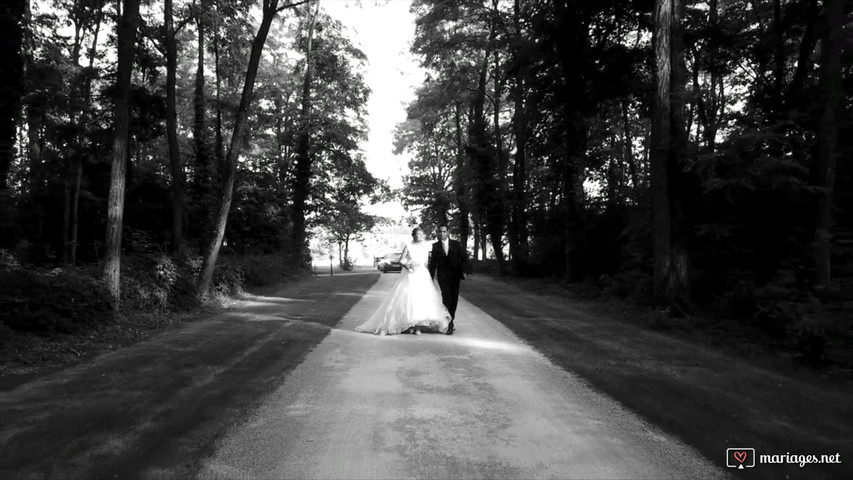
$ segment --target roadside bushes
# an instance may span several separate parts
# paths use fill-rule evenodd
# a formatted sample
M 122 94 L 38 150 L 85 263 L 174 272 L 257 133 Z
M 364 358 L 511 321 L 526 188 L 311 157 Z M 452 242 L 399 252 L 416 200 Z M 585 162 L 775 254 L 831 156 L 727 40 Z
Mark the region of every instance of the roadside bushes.
M 290 280 L 298 273 L 293 266 L 292 260 L 289 256 L 269 254 L 267 255 L 251 255 L 235 257 L 227 257 L 225 263 L 231 264 L 231 268 L 238 268 L 242 275 L 243 284 L 248 287 L 259 287 L 272 285 Z
M 0 283 L 3 287 L 0 291 L 0 323 L 14 331 L 42 334 L 63 333 L 72 333 L 88 327 L 110 322 L 113 317 L 112 304 L 107 290 L 101 281 L 88 270 L 76 268 L 65 268 L 46 271 L 34 271 L 12 268 L 1 268 L 0 273 Z
M 198 305 L 192 264 L 188 261 L 182 264 L 163 254 L 152 254 L 150 255 L 129 255 L 124 257 L 122 261 L 121 289 L 122 293 L 121 308 L 123 312 L 147 312 L 158 313 L 175 310 L 190 310 Z
M 11 253 L 0 252 L 0 333 L 18 332 L 45 335 L 76 332 L 112 322 L 114 317 L 110 295 L 101 280 L 102 272 L 100 265 L 56 268 L 49 270 L 20 265 Z M 121 289 L 122 293 L 121 310 L 122 315 L 141 314 L 166 314 L 170 312 L 194 310 L 201 304 L 196 288 L 202 257 L 191 256 L 179 261 L 165 254 L 147 254 L 125 255 L 122 259 Z M 277 255 L 222 256 L 215 270 L 212 289 L 215 302 L 242 294 L 245 287 L 271 285 L 292 279 L 296 273 L 286 257 Z

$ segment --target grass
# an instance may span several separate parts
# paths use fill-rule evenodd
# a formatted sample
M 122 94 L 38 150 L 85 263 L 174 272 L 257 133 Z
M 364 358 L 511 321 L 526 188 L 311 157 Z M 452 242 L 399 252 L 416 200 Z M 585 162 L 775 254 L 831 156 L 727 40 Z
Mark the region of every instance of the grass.
M 237 299 L 221 298 L 215 301 L 209 302 L 190 312 L 175 312 L 137 313 L 123 314 L 115 321 L 109 324 L 96 326 L 73 334 L 61 334 L 41 335 L 5 330 L 0 345 L 0 391 L 8 390 L 38 375 L 61 369 L 134 344 L 166 330 L 180 327 L 229 309 Z
M 853 382 L 853 357 L 850 352 L 853 345 L 853 303 L 820 305 L 810 314 L 838 327 L 828 342 L 828 359 L 818 365 L 812 365 L 803 357 L 795 342 L 780 338 L 774 338 L 753 323 L 735 318 L 707 305 L 698 305 L 689 313 L 675 312 L 607 295 L 598 286 L 589 284 L 571 284 L 551 279 L 532 279 L 501 277 L 501 281 L 518 287 L 530 292 L 540 293 L 552 297 L 559 297 L 593 308 L 598 312 L 605 313 L 614 320 L 641 327 L 700 345 L 792 375 L 816 381 L 827 380 L 831 382 Z

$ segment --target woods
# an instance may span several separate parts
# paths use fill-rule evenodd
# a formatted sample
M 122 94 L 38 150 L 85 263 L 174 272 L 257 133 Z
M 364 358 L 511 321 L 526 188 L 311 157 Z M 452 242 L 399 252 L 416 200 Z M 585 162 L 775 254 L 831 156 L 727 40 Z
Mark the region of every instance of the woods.
M 4 83 L 0 151 L 0 236 L 6 265 L 101 271 L 112 301 L 144 302 L 129 274 L 137 264 L 156 265 L 145 280 L 160 297 L 215 295 L 236 277 L 266 281 L 311 269 L 310 237 L 317 234 L 339 249 L 343 266 L 352 242 L 381 222 L 361 207 L 381 197 L 401 203 L 427 227 L 446 221 L 475 259 L 501 276 L 552 278 L 685 316 L 708 307 L 777 338 L 806 344 L 842 327 L 822 313 L 850 302 L 853 230 L 850 101 L 850 6 L 840 0 L 634 0 L 630 1 L 414 0 L 410 8 L 417 21 L 411 49 L 426 73 L 395 132 L 394 152 L 410 159 L 401 191 L 392 192 L 368 170 L 361 146 L 368 132 L 364 111 L 371 92 L 363 73 L 368 60 L 353 33 L 324 11 L 322 1 L 165 0 L 161 2 L 82 0 L 35 0 L 4 3 Z
M 61 268 L 69 275 L 94 275 L 91 268 L 101 266 L 103 281 L 116 311 L 179 303 L 182 296 L 203 298 L 237 284 L 266 283 L 311 268 L 307 242 L 313 230 L 338 231 L 349 218 L 349 228 L 369 229 L 374 220 L 360 209 L 382 185 L 367 169 L 358 145 L 367 133 L 363 112 L 370 92 L 362 77 L 366 58 L 346 35 L 342 24 L 324 13 L 318 0 L 281 2 L 207 1 L 121 2 L 44 0 L 4 5 L 4 36 L 11 79 L 3 91 L 2 236 L 5 267 Z M 55 326 L 49 321 L 28 329 L 51 331 Z M 229 258 L 222 266 L 220 252 Z
M 722 294 L 750 276 L 760 285 L 800 269 L 811 286 L 846 274 L 847 253 L 832 245 L 830 231 L 850 229 L 850 213 L 841 207 L 849 197 L 850 173 L 830 177 L 831 152 L 849 152 L 849 143 L 835 143 L 832 130 L 849 131 L 849 69 L 841 58 L 850 34 L 843 29 L 845 10 L 832 2 L 665 1 L 649 2 L 464 2 L 421 0 L 412 5 L 418 16 L 414 48 L 429 74 L 398 133 L 398 149 L 415 155 L 404 193 L 405 202 L 426 208 L 430 218 L 454 218 L 457 227 L 484 232 L 490 243 L 489 258 L 509 260 L 502 273 L 525 275 L 531 267 L 575 281 L 640 271 L 649 273 L 648 291 L 664 302 L 706 294 Z M 810 255 L 815 248 L 824 252 L 822 268 Z M 833 220 L 813 221 L 815 207 Z M 448 178 L 465 179 L 452 189 Z M 425 177 L 436 178 L 426 190 Z M 468 125 L 454 133 L 453 124 Z
M 500 275 L 552 276 L 689 315 L 693 310 L 711 308 L 784 341 L 807 343 L 848 328 L 829 314 L 850 301 L 853 252 L 851 245 L 853 170 L 851 166 L 850 119 L 850 6 L 836 1 L 798 0 L 747 1 L 735 0 L 582 1 L 554 0 L 544 2 L 419 0 L 412 3 L 418 22 L 413 46 L 428 74 L 397 133 L 397 149 L 414 155 L 402 194 L 408 205 L 425 209 L 425 218 L 451 219 L 455 230 L 475 232 L 474 257 L 495 264 Z

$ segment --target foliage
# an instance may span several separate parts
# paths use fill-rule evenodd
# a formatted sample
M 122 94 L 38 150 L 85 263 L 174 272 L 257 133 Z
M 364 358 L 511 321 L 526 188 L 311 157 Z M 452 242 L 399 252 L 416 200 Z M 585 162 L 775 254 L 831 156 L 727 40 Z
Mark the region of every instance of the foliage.
M 0 268 L 0 282 L 4 287 L 0 292 L 0 323 L 13 330 L 20 332 L 31 332 L 45 335 L 55 333 L 70 333 L 109 322 L 113 319 L 112 305 L 108 292 L 98 276 L 93 275 L 92 271 L 73 268 L 34 271 L 30 269 L 8 268 Z
M 498 253 L 494 273 L 567 278 L 600 284 L 607 294 L 646 301 L 654 258 L 652 217 L 673 212 L 650 212 L 650 131 L 655 83 L 652 2 L 640 0 L 621 2 L 416 0 L 411 7 L 417 21 L 412 47 L 427 73 L 395 134 L 395 151 L 412 155 L 399 199 L 427 225 L 448 220 L 455 235 L 485 251 L 487 242 Z M 808 312 L 814 296 L 829 304 L 850 300 L 844 289 L 830 284 L 827 297 L 814 288 L 815 204 L 826 188 L 814 178 L 819 147 L 826 2 L 781 0 L 776 2 L 686 0 L 684 13 L 686 149 L 678 152 L 683 183 L 676 201 L 683 210 L 693 302 L 716 305 L 743 323 L 780 338 L 812 345 L 833 331 Z M 320 11 L 314 36 L 308 116 L 302 113 L 309 7 L 274 22 L 260 65 L 241 156 L 236 168 L 237 182 L 216 280 L 219 292 L 230 294 L 294 274 L 284 265 L 305 247 L 288 242 L 299 212 L 317 235 L 339 246 L 342 265 L 347 265 L 349 244 L 380 220 L 364 213 L 364 205 L 392 192 L 368 172 L 358 147 L 366 135 L 365 107 L 371 93 L 363 75 L 367 59 L 342 24 Z M 185 183 L 188 260 L 172 259 L 178 240 L 172 230 L 173 185 L 166 139 L 164 26 L 159 4 L 142 3 L 132 83 L 124 239 L 126 308 L 161 311 L 195 305 L 196 252 L 209 240 L 212 209 L 222 193 L 214 187 L 225 174 L 223 160 L 236 117 L 257 18 L 249 1 L 174 1 L 177 49 L 177 134 Z M 21 264 L 40 270 L 62 265 L 62 276 L 102 261 L 112 146 L 116 35 L 114 7 L 107 2 L 60 2 L 36 0 L 25 20 L 24 72 L 15 157 L 2 179 L 3 223 L 15 225 L 2 240 L 15 253 L 0 260 L 16 276 Z M 833 274 L 840 283 L 851 276 L 843 240 L 853 226 L 851 162 L 838 162 L 834 187 Z M 295 168 L 300 138 L 307 138 L 311 170 L 304 212 L 294 211 Z M 838 106 L 838 159 L 851 158 L 850 101 Z M 846 48 L 841 77 L 847 92 L 853 79 L 851 48 Z M 26 280 L 33 291 L 55 284 L 55 278 L 41 273 Z M 73 328 L 51 314 L 43 331 Z
M 293 280 L 297 274 L 293 267 L 292 262 L 288 257 L 280 255 L 252 255 L 227 258 L 227 261 L 232 262 L 237 265 L 240 270 L 244 286 L 249 287 L 261 287 L 274 285 Z

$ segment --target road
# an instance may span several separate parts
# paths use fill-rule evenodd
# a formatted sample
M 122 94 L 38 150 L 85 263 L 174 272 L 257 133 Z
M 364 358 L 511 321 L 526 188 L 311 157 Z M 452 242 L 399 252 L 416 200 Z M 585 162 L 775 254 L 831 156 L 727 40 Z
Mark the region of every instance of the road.
M 462 298 L 457 315 L 457 334 L 450 336 L 431 334 L 380 337 L 352 331 L 376 309 L 398 276 L 385 274 L 346 314 L 324 339 L 245 420 L 229 430 L 217 443 L 213 453 L 203 461 L 197 477 L 222 479 L 293 478 L 692 478 L 726 477 L 721 468 L 588 386 L 577 377 L 558 368 L 490 316 Z

